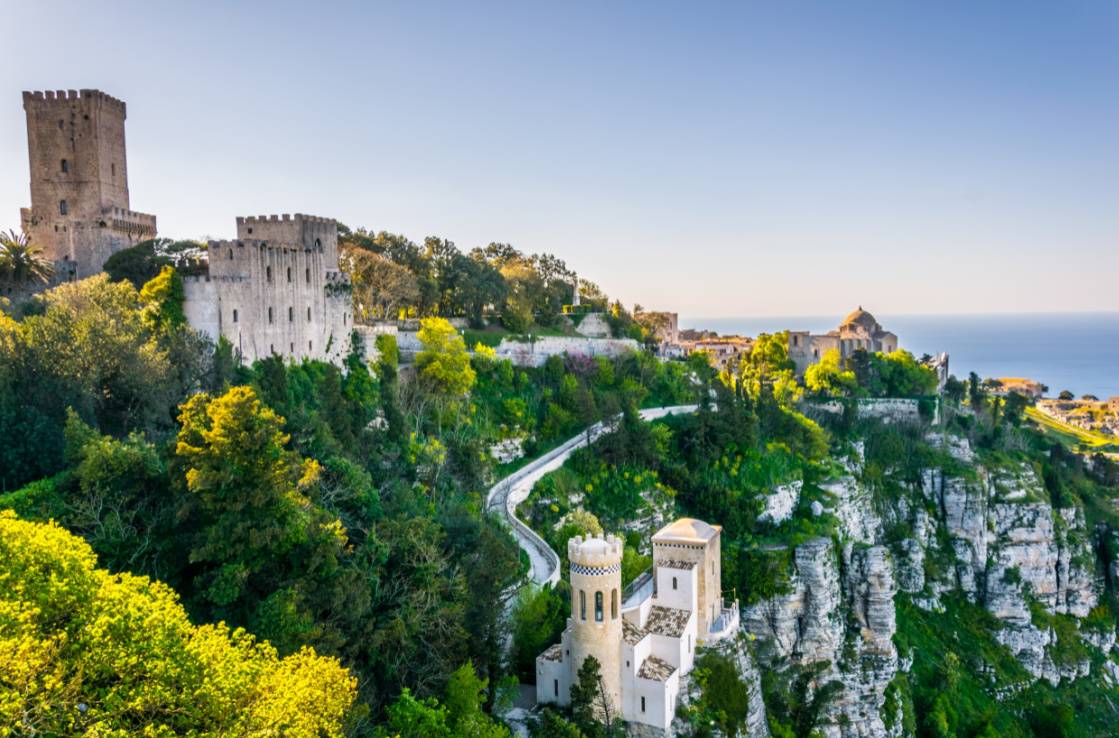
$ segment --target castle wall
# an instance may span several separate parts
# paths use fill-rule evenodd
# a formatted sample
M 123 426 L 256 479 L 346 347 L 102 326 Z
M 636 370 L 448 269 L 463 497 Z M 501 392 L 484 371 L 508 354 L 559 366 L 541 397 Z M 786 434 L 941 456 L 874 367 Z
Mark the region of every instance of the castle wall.
M 247 239 L 209 242 L 207 276 L 184 278 L 185 310 L 191 325 L 215 340 L 224 335 L 247 364 L 274 354 L 294 360 L 311 359 L 341 363 L 349 352 L 352 321 L 349 282 L 337 268 L 336 223 L 325 219 L 299 215 L 264 219 L 238 218 L 238 231 L 247 234 L 249 230 L 275 239 Z

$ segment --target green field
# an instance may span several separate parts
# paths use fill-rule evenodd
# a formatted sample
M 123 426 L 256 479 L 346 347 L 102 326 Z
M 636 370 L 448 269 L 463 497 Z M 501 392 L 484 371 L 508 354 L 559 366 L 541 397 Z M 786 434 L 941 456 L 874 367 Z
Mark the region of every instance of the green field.
M 1084 452 L 1099 452 L 1111 454 L 1119 454 L 1119 439 L 1113 436 L 1083 429 L 1067 424 L 1039 411 L 1036 407 L 1028 407 L 1025 414 L 1044 431 L 1051 435 L 1056 437 L 1072 449 Z

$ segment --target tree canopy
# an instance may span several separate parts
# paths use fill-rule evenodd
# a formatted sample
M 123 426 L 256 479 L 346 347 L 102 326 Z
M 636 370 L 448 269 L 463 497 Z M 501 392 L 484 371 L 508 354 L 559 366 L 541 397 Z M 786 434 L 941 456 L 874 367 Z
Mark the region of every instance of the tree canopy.
M 20 520 L 10 511 L 0 511 L 0 724 L 18 735 L 198 735 L 203 736 L 277 734 L 310 738 L 343 736 L 356 693 L 356 680 L 334 659 L 321 657 L 306 647 L 282 660 L 268 643 L 221 624 L 192 626 L 175 593 L 162 583 L 124 573 L 115 575 L 95 566 L 96 558 L 89 545 L 52 523 L 40 524 Z

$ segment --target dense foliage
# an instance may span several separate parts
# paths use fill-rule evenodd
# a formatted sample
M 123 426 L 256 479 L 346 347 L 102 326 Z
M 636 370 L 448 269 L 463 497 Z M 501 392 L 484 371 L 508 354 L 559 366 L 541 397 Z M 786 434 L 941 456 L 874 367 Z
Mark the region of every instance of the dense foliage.
M 142 577 L 95 568 L 95 556 L 89 545 L 55 525 L 21 522 L 9 511 L 0 513 L 0 735 L 223 735 L 279 734 L 309 738 L 342 736 L 356 693 L 356 680 L 334 659 L 318 656 L 310 648 L 298 648 L 282 659 L 271 645 L 223 624 L 193 626 L 170 587 Z

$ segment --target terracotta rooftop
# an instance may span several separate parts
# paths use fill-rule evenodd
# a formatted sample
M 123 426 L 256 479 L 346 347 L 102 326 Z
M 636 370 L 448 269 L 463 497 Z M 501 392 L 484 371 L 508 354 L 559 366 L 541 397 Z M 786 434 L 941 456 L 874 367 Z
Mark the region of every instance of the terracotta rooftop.
M 665 661 L 654 656 L 648 656 L 642 664 L 638 672 L 639 677 L 645 679 L 659 681 L 665 681 L 674 673 L 675 667 Z
M 683 635 L 684 631 L 691 616 L 691 611 L 659 606 L 652 606 L 647 620 L 645 624 L 645 631 L 674 638 L 678 638 Z
M 623 638 L 625 642 L 631 645 L 635 645 L 647 636 L 648 632 L 635 625 L 628 620 L 623 618 Z
M 721 526 L 713 526 L 703 521 L 692 518 L 681 518 L 663 528 L 653 536 L 653 542 L 671 542 L 704 543 L 718 536 L 721 530 Z

